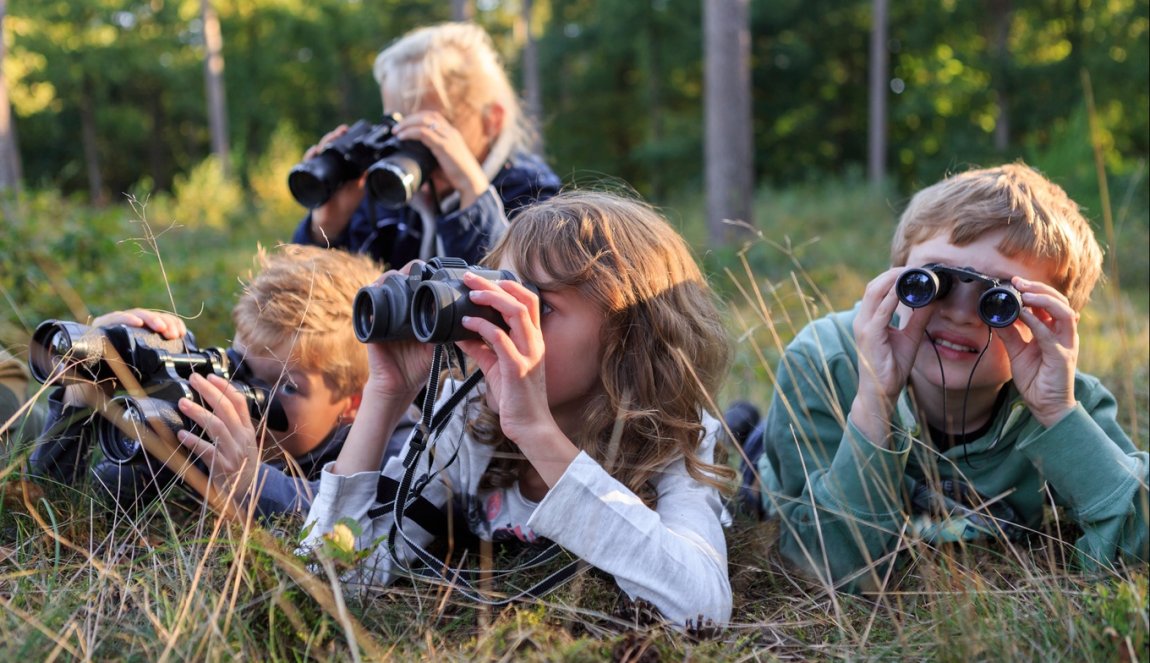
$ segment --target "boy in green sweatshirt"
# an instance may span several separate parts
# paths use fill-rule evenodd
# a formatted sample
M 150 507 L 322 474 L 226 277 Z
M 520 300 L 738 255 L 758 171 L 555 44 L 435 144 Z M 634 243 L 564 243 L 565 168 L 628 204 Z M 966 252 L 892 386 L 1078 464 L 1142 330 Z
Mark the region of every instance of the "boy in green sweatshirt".
M 1087 222 L 1063 190 L 1026 165 L 1012 164 L 952 176 L 916 193 L 901 218 L 892 243 L 891 268 L 871 281 L 854 310 L 835 313 L 806 325 L 787 348 L 778 368 L 773 403 L 749 446 L 763 445 L 758 461 L 765 512 L 781 517 L 779 547 L 786 560 L 849 592 L 881 588 L 905 537 L 934 542 L 1023 538 L 1041 526 L 1044 505 L 1061 505 L 1082 531 L 1075 545 L 1078 563 L 1085 569 L 1109 568 L 1120 559 L 1148 559 L 1148 459 L 1118 426 L 1115 398 L 1096 378 L 1077 372 L 1079 314 L 1101 273 L 1101 251 Z

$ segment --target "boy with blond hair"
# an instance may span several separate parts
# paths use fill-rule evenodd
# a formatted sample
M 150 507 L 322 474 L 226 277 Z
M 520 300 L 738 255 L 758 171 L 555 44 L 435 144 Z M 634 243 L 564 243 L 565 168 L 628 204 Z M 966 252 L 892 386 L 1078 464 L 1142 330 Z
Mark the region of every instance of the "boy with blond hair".
M 758 460 L 765 511 L 781 517 L 779 550 L 786 559 L 827 582 L 854 591 L 873 590 L 885 583 L 905 532 L 929 542 L 1020 539 L 1041 526 L 1046 505 L 1061 506 L 1082 531 L 1075 544 L 1079 564 L 1086 569 L 1109 568 L 1121 559 L 1147 560 L 1147 508 L 1148 458 L 1119 427 L 1114 396 L 1095 378 L 1078 372 L 1078 317 L 1101 273 L 1101 252 L 1088 223 L 1062 188 L 1022 163 L 955 174 L 915 194 L 894 233 L 890 268 L 870 282 L 856 307 L 812 322 L 789 344 L 778 368 L 773 403 L 757 432 L 766 451 Z
M 337 456 L 357 410 L 368 371 L 365 347 L 355 339 L 352 321 L 352 301 L 359 288 L 375 280 L 380 270 L 370 258 L 313 247 L 288 245 L 257 253 L 258 273 L 246 284 L 232 312 L 235 331 L 232 349 L 251 378 L 270 386 L 270 397 L 286 417 L 287 427 L 278 431 L 252 420 L 244 397 L 223 377 L 193 374 L 189 380 L 204 406 L 185 398 L 178 402 L 179 411 L 204 433 L 197 435 L 183 428 L 176 438 L 203 462 L 216 486 L 245 500 L 254 498 L 260 516 L 307 512 L 322 465 Z M 86 398 L 78 384 L 56 390 L 50 399 L 51 418 L 30 459 L 33 473 L 70 483 L 80 479 L 89 462 L 93 416 L 82 408 Z M 174 474 L 154 461 L 123 464 L 100 458 L 92 469 L 93 480 L 124 507 L 139 506 L 174 481 Z M 181 339 L 188 333 L 184 321 L 175 315 L 140 308 L 100 315 L 90 325 L 97 328 L 118 325 L 146 328 L 168 339 Z

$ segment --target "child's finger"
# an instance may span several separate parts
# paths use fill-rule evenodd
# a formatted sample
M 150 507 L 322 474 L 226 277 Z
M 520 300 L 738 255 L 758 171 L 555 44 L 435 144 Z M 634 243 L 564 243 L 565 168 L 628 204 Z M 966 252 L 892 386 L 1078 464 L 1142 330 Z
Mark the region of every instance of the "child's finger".
M 512 336 L 525 341 L 533 336 L 532 330 L 538 330 L 538 304 L 535 295 L 520 284 L 510 281 L 494 282 L 474 274 L 468 273 L 463 277 L 470 290 L 469 297 L 473 303 L 494 308 L 508 324 Z
M 474 360 L 481 371 L 488 374 L 490 368 L 498 361 L 498 357 L 486 341 L 480 340 L 461 340 L 456 343 L 462 351 Z
M 209 466 L 213 465 L 216 460 L 217 449 L 213 444 L 193 434 L 186 430 L 182 430 L 177 433 L 177 441 L 192 453 L 194 457 L 204 461 Z
M 214 374 L 207 377 L 208 382 L 219 390 L 224 398 L 229 402 L 232 410 L 237 414 L 246 414 L 248 410 L 246 397 L 229 381 L 217 375 Z
M 506 291 L 523 304 L 526 308 L 533 326 L 538 327 L 541 325 L 539 297 L 536 293 L 520 282 L 507 279 L 509 280 L 502 280 L 498 283 Z

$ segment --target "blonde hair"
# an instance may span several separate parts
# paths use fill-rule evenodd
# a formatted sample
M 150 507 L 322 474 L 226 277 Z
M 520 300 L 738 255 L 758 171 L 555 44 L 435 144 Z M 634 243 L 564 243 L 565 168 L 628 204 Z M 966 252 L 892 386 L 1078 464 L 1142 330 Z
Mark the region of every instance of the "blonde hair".
M 311 246 L 282 245 L 271 254 L 261 247 L 256 257 L 258 272 L 245 286 L 232 312 L 237 339 L 249 347 L 263 349 L 290 346 L 294 357 L 303 370 L 319 372 L 337 400 L 360 392 L 368 377 L 367 348 L 355 338 L 352 321 L 352 302 L 359 288 L 374 281 L 381 271 L 371 258 L 342 251 Z
M 473 23 L 453 22 L 419 28 L 411 31 L 379 53 L 374 62 L 373 74 L 382 91 L 394 91 L 393 98 L 403 100 L 403 108 L 385 108 L 387 112 L 412 113 L 431 90 L 436 94 L 443 105 L 446 117 L 453 121 L 461 106 L 481 113 L 490 103 L 497 103 L 504 109 L 503 124 L 499 139 L 509 146 L 510 151 L 528 151 L 533 139 L 533 132 L 503 66 L 502 60 L 487 32 Z
M 523 279 L 547 287 L 571 287 L 596 304 L 605 316 L 601 331 L 600 378 L 603 392 L 588 405 L 585 434 L 573 441 L 625 485 L 652 505 L 651 480 L 671 462 L 682 458 L 691 477 L 723 489 L 722 479 L 733 476 L 728 468 L 700 461 L 696 454 L 704 436 L 702 413 L 707 410 L 727 373 L 730 351 L 727 335 L 712 292 L 693 259 L 684 240 L 655 209 L 643 202 L 601 192 L 567 192 L 524 209 L 485 261 L 493 267 L 505 259 Z M 472 424 L 476 437 L 514 455 L 514 446 L 502 439 L 495 415 L 488 411 Z M 515 466 L 503 464 L 509 472 L 489 471 L 491 485 L 507 485 Z
M 1020 162 L 992 168 L 973 170 L 949 177 L 916 193 L 902 215 L 892 243 L 891 266 L 904 266 L 912 246 L 947 232 L 951 243 L 959 247 L 969 244 L 988 232 L 1005 228 L 1006 234 L 997 249 L 1005 256 L 1041 261 L 1051 266 L 1055 282 L 1051 284 L 1068 297 L 1075 310 L 1082 310 L 1102 272 L 1102 251 L 1087 220 L 1063 189 L 1032 168 Z

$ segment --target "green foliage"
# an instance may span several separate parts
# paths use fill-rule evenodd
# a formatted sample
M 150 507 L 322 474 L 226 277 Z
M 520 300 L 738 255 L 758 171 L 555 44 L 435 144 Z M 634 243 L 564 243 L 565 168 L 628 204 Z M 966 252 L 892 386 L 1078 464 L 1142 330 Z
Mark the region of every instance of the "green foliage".
M 1099 658 L 1111 660 L 1136 660 L 1150 646 L 1150 616 L 1148 578 L 1145 573 L 1134 573 L 1127 582 L 1106 581 L 1095 585 L 1087 595 L 1085 603 L 1089 612 L 1102 627 L 1101 632 L 1094 635 L 1099 638 Z
M 1079 115 L 1086 104 L 1082 73 L 1090 75 L 1108 171 L 1125 178 L 1150 156 L 1150 10 L 1145 0 L 969 2 L 919 0 L 891 4 L 889 20 L 888 164 L 893 187 L 901 196 L 958 169 L 1064 151 L 1074 139 L 1088 146 Z M 178 176 L 193 171 L 210 152 L 203 87 L 203 37 L 196 3 L 99 0 L 48 2 L 16 0 L 9 5 L 4 34 L 10 44 L 5 63 L 27 181 L 33 185 L 114 198 L 146 181 L 155 193 L 172 191 Z M 695 0 L 554 0 L 534 3 L 542 90 L 541 126 L 549 161 L 571 183 L 618 176 L 651 199 L 663 202 L 701 189 L 703 125 L 702 4 Z M 376 52 L 410 28 L 449 19 L 449 3 L 424 1 L 248 0 L 215 4 L 222 24 L 232 162 L 245 185 L 260 175 L 259 155 L 268 153 L 282 125 L 295 127 L 305 146 L 339 123 L 379 116 L 381 100 L 370 70 Z M 845 177 L 867 166 L 868 63 L 872 5 L 870 0 L 783 0 L 749 6 L 755 171 L 758 180 L 776 186 Z M 477 2 L 476 20 L 490 30 L 518 82 L 524 41 L 516 2 Z M 1043 170 L 1056 179 L 1071 178 L 1093 159 L 1056 159 Z

